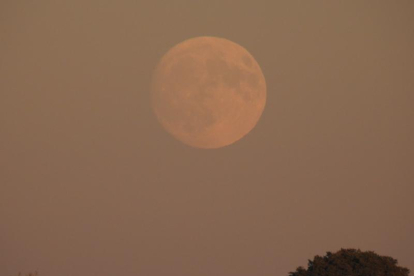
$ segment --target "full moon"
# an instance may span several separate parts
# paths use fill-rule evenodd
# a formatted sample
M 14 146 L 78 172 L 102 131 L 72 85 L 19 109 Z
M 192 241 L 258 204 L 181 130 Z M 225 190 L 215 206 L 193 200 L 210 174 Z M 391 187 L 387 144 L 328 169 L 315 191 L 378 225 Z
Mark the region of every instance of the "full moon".
M 192 147 L 209 149 L 227 146 L 239 140 L 247 134 L 254 128 L 262 114 L 266 101 L 266 84 L 264 76 L 260 67 L 252 55 L 243 47 L 226 39 L 214 37 L 197 37 L 183 41 L 172 48 L 162 57 L 153 73 L 151 92 L 152 107 L 157 118 L 166 131 L 182 142 Z

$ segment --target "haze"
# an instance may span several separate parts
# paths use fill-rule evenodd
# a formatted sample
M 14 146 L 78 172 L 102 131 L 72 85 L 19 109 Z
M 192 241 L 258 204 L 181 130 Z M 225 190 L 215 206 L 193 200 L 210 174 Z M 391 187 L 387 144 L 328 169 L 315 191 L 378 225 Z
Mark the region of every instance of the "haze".
M 209 276 L 286 275 L 315 255 L 344 248 L 358 248 L 397 258 L 400 265 L 414 270 L 414 169 L 414 105 L 414 1 L 183 1 L 40 1 L 0 1 L 0 275 L 13 275 L 38 270 L 41 276 L 92 275 L 151 275 Z M 233 145 L 215 150 L 196 149 L 180 143 L 163 130 L 151 110 L 149 87 L 153 70 L 164 53 L 181 41 L 195 36 L 214 36 L 226 38 L 245 47 L 261 66 L 267 82 L 267 101 L 264 113 L 253 131 Z

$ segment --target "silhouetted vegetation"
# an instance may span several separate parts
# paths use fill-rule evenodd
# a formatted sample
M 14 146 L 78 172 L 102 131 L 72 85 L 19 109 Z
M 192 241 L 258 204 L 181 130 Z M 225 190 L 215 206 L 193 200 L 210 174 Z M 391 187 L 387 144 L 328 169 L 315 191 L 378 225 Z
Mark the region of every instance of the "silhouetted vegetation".
M 31 272 L 28 274 L 25 275 L 27 276 L 38 276 L 38 272 L 36 270 L 35 272 Z M 20 274 L 19 272 L 18 276 L 22 276 L 21 272 Z
M 365 252 L 353 249 L 342 249 L 335 253 L 327 252 L 326 256 L 323 257 L 319 256 L 315 256 L 313 261 L 309 259 L 308 268 L 298 267 L 295 272 L 290 272 L 290 276 L 409 276 L 409 270 L 403 267 L 399 267 L 396 260 L 390 257 L 380 256 L 371 251 Z

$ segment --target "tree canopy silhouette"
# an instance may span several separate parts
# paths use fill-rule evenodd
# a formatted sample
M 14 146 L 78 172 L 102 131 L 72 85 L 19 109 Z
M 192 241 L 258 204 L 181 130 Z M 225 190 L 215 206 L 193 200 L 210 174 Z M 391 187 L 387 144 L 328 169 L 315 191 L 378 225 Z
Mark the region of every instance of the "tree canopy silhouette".
M 25 276 L 38 276 L 38 272 L 36 270 L 35 272 L 31 272 Z M 22 276 L 21 272 L 20 274 L 19 272 L 18 276 Z
M 386 256 L 380 256 L 371 251 L 363 252 L 359 250 L 351 249 L 342 249 L 335 253 L 328 252 L 324 257 L 319 256 L 315 256 L 313 261 L 309 260 L 307 269 L 302 267 L 298 267 L 295 272 L 290 272 L 290 276 L 409 276 L 409 269 L 397 266 L 397 260 Z

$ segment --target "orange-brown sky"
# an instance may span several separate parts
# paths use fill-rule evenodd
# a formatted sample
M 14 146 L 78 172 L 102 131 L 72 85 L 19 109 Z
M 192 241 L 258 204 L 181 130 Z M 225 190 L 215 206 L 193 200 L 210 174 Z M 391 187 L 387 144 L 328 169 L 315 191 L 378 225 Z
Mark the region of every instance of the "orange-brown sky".
M 414 270 L 414 144 L 414 2 L 410 0 L 388 1 L 54 1 L 0 1 L 0 275 L 13 275 L 38 269 L 42 276 L 137 275 L 224 276 L 285 275 L 317 254 L 353 247 L 395 257 L 404 266 Z M 262 117 L 252 132 L 234 145 L 215 150 L 195 149 L 180 143 L 163 130 L 151 110 L 149 89 L 152 71 L 164 53 L 182 40 L 203 35 L 223 37 L 242 45 L 253 55 L 261 66 L 267 82 L 267 104 Z

